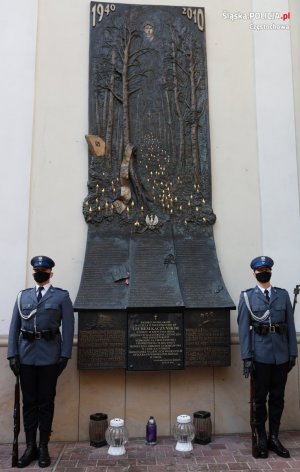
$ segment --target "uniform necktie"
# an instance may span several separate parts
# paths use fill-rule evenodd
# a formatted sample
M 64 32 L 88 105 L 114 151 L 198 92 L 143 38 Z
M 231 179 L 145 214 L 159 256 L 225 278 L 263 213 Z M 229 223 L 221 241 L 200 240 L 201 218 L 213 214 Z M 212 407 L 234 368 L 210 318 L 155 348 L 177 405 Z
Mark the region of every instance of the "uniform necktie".
M 42 291 L 44 290 L 44 286 L 43 288 L 42 286 L 38 288 L 37 301 L 39 302 L 41 300 L 42 296 Z
M 269 291 L 266 289 L 265 289 L 264 293 L 268 302 L 270 301 Z

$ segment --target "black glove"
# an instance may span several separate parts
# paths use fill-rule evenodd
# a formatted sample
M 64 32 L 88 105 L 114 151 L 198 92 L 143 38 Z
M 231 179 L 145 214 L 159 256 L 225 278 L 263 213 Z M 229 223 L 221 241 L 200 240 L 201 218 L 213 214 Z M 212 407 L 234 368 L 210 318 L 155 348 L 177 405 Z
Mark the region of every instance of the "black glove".
M 18 376 L 20 372 L 20 363 L 19 356 L 16 356 L 9 359 L 9 361 L 10 367 L 13 372 L 16 375 L 14 376 Z
M 64 357 L 60 357 L 60 358 L 57 363 L 57 375 L 59 376 L 66 367 L 68 362 L 68 358 Z
M 295 356 L 291 356 L 289 357 L 288 366 L 288 372 L 290 372 L 295 365 L 296 363 L 296 358 Z
M 244 359 L 243 362 L 243 374 L 245 378 L 248 378 L 251 373 L 252 373 L 254 369 L 254 365 L 252 359 L 250 358 L 248 359 Z

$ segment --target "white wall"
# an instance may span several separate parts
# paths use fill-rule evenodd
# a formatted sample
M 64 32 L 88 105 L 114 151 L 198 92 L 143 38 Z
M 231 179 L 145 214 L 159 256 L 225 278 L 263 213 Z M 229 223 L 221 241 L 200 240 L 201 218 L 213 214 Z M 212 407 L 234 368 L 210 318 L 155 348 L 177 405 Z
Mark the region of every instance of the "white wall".
M 57 0 L 40 0 L 39 6 L 36 82 L 35 99 L 35 125 L 33 139 L 33 156 L 31 190 L 31 217 L 29 229 L 29 242 L 28 251 L 30 255 L 41 254 L 49 255 L 55 262 L 53 284 L 69 290 L 72 300 L 75 300 L 80 280 L 84 257 L 87 228 L 82 213 L 82 203 L 87 191 L 88 154 L 84 136 L 88 131 L 88 76 L 89 46 L 89 1 Z M 31 284 L 31 270 L 28 266 L 28 283 Z
M 33 122 L 35 79 L 35 60 L 37 17 L 37 0 L 1 0 L 0 29 L 0 62 L 1 66 L 0 109 L 0 154 L 1 158 L 0 187 L 0 209 L 1 219 L 0 242 L 0 271 L 1 293 L 0 316 L 0 333 L 7 333 L 9 322 L 17 292 L 24 287 L 28 258 L 27 247 L 28 243 L 29 201 Z
M 300 43 L 299 38 L 300 16 L 300 5 L 298 0 L 290 0 L 289 3 L 291 14 L 291 42 L 292 62 L 293 80 L 293 84 L 300 84 Z M 297 161 L 298 186 L 300 189 L 300 155 L 299 151 L 300 147 L 300 89 L 297 85 L 293 87 L 294 102 L 295 122 Z M 297 281 L 300 285 L 300 272 L 298 267 Z M 297 197 L 300 203 L 300 191 Z
M 272 30 L 261 31 L 255 30 L 254 35 L 254 47 L 257 119 L 257 139 L 259 163 L 259 173 L 261 204 L 262 213 L 261 226 L 262 249 L 264 254 L 270 254 L 275 260 L 273 280 L 274 285 L 287 287 L 292 297 L 294 287 L 300 280 L 300 243 L 299 198 L 299 184 L 297 170 L 293 76 L 290 31 Z M 289 12 L 289 2 L 285 0 L 264 0 L 264 9 L 268 11 Z M 261 0 L 253 0 L 253 11 L 262 11 Z M 276 19 L 273 24 L 280 25 L 286 23 L 280 19 Z M 254 23 L 260 25 L 266 23 L 263 19 Z
M 207 26 L 207 40 L 210 127 L 211 139 L 212 187 L 213 206 L 217 219 L 214 229 L 217 251 L 220 266 L 225 283 L 236 304 L 241 290 L 252 286 L 253 282 L 249 267 L 249 259 L 261 253 L 260 220 L 261 216 L 258 174 L 259 176 L 256 139 L 256 122 L 253 38 L 248 21 L 233 21 L 226 19 L 228 13 L 251 12 L 251 1 L 232 1 L 228 2 L 214 1 L 215 9 L 211 11 Z M 233 311 L 231 317 L 232 331 L 237 332 L 237 312 Z M 206 14 L 210 11 L 210 1 L 208 3 Z M 251 215 L 251 230 L 249 226 L 249 215 Z

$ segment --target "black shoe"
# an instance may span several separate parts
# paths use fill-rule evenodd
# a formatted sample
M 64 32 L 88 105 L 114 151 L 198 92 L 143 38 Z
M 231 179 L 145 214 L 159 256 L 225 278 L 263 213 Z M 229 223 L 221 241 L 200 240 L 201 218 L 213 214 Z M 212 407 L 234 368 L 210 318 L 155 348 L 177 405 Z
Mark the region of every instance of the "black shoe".
M 17 462 L 17 466 L 18 468 L 22 468 L 26 467 L 33 461 L 37 459 L 37 454 L 38 452 L 36 444 L 28 444 L 26 449 L 24 453 L 21 457 Z
M 257 445 L 257 458 L 268 458 L 268 447 L 266 434 L 260 434 L 259 436 L 258 434 Z
M 290 454 L 288 450 L 284 447 L 276 436 L 270 436 L 268 440 L 268 449 L 274 452 L 279 456 L 285 458 L 290 458 Z
M 48 467 L 51 463 L 51 461 L 48 450 L 48 445 L 46 444 L 40 444 L 38 451 L 38 463 L 39 467 L 43 468 Z
M 46 444 L 40 444 L 38 452 L 38 463 L 39 467 L 43 468 L 48 467 L 51 463 L 51 461 L 48 450 L 48 445 Z

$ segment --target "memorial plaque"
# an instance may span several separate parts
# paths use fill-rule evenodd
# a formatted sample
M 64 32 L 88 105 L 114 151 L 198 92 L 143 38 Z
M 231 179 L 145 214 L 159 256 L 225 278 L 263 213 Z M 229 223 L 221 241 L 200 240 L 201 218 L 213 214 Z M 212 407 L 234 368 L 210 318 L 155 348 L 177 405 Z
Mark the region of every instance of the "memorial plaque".
M 230 354 L 230 311 L 225 309 L 223 310 L 193 310 L 185 312 L 185 367 L 195 366 L 200 367 L 206 366 L 210 367 L 223 366 L 229 366 L 231 357 Z
M 171 370 L 184 369 L 183 328 L 183 313 L 130 313 L 128 316 L 128 361 L 127 369 L 135 371 Z
M 79 320 L 78 347 L 78 368 L 83 370 L 94 369 L 121 368 L 126 368 L 126 312 L 87 311 L 80 313 Z
M 79 314 L 78 369 L 126 368 L 133 371 L 182 369 L 187 366 L 224 366 L 230 364 L 230 333 L 229 310 L 235 308 L 221 275 L 212 229 L 216 219 L 212 206 L 205 9 L 201 7 L 123 4 L 91 1 L 90 8 L 89 80 L 89 124 L 87 137 L 88 165 L 88 191 L 83 203 L 83 213 L 88 229 L 85 259 L 79 291 L 74 305 Z

